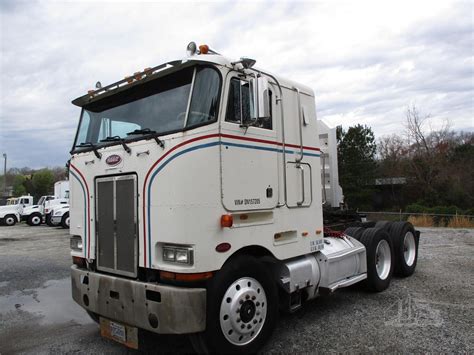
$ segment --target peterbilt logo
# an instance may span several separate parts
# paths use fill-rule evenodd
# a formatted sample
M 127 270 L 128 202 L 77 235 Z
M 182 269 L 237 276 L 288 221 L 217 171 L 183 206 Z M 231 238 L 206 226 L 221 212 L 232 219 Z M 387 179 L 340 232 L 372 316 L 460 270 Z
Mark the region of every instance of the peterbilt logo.
M 111 166 L 115 166 L 119 164 L 122 160 L 122 159 L 119 155 L 115 154 L 111 155 L 105 160 L 106 164 L 110 165 Z

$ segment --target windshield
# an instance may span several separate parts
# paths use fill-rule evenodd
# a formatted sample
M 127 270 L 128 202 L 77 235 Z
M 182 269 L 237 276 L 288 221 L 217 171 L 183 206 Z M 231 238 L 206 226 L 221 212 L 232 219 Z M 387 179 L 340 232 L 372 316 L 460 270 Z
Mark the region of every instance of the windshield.
M 37 204 L 37 205 L 41 205 L 44 201 L 45 200 L 45 196 L 42 196 L 39 200 Z
M 184 130 L 217 120 L 218 106 L 220 87 L 220 75 L 216 69 L 209 67 L 190 67 L 158 79 L 150 81 L 91 104 L 84 107 L 75 143 L 75 147 L 85 144 L 111 144 L 100 141 L 110 137 L 119 137 L 125 139 L 136 139 L 148 132 L 160 134 L 165 134 Z

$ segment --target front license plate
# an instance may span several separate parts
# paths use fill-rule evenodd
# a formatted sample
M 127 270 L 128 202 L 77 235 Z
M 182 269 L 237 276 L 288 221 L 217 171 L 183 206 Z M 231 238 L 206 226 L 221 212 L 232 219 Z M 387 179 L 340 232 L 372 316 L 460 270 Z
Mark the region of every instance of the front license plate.
M 136 327 L 133 327 L 116 322 L 100 317 L 100 326 L 101 336 L 115 341 L 125 345 L 130 348 L 138 349 L 138 331 Z

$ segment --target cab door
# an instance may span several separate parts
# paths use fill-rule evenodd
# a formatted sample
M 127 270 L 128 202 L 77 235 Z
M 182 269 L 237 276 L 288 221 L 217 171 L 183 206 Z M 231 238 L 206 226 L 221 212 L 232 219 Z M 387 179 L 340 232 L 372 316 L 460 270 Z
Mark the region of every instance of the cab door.
M 222 185 L 222 202 L 225 208 L 230 211 L 274 209 L 278 204 L 278 155 L 281 149 L 277 140 L 276 127 L 273 116 L 275 101 L 270 89 L 270 117 L 255 119 L 253 103 L 254 92 L 250 78 L 244 77 L 231 73 L 226 80 L 226 89 L 224 93 L 225 109 L 224 118 L 221 124 L 221 163 Z
M 285 120 L 285 139 L 286 145 L 285 149 L 286 165 L 286 176 L 287 206 L 291 208 L 306 207 L 310 206 L 312 202 L 312 176 L 311 161 L 308 157 L 316 154 L 307 151 L 304 144 L 308 144 L 310 132 L 308 127 L 309 123 L 309 106 L 302 106 L 302 100 L 300 91 L 296 88 L 285 91 L 290 112 L 289 118 Z

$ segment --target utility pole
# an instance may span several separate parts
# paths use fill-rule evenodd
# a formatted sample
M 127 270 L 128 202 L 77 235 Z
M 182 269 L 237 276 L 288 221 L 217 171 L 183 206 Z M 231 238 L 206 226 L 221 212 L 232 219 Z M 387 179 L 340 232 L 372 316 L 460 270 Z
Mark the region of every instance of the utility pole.
M 6 197 L 7 193 L 6 194 L 7 186 L 7 180 L 6 176 L 7 166 L 7 154 L 5 153 L 3 153 L 4 163 L 4 187 L 3 196 Z

